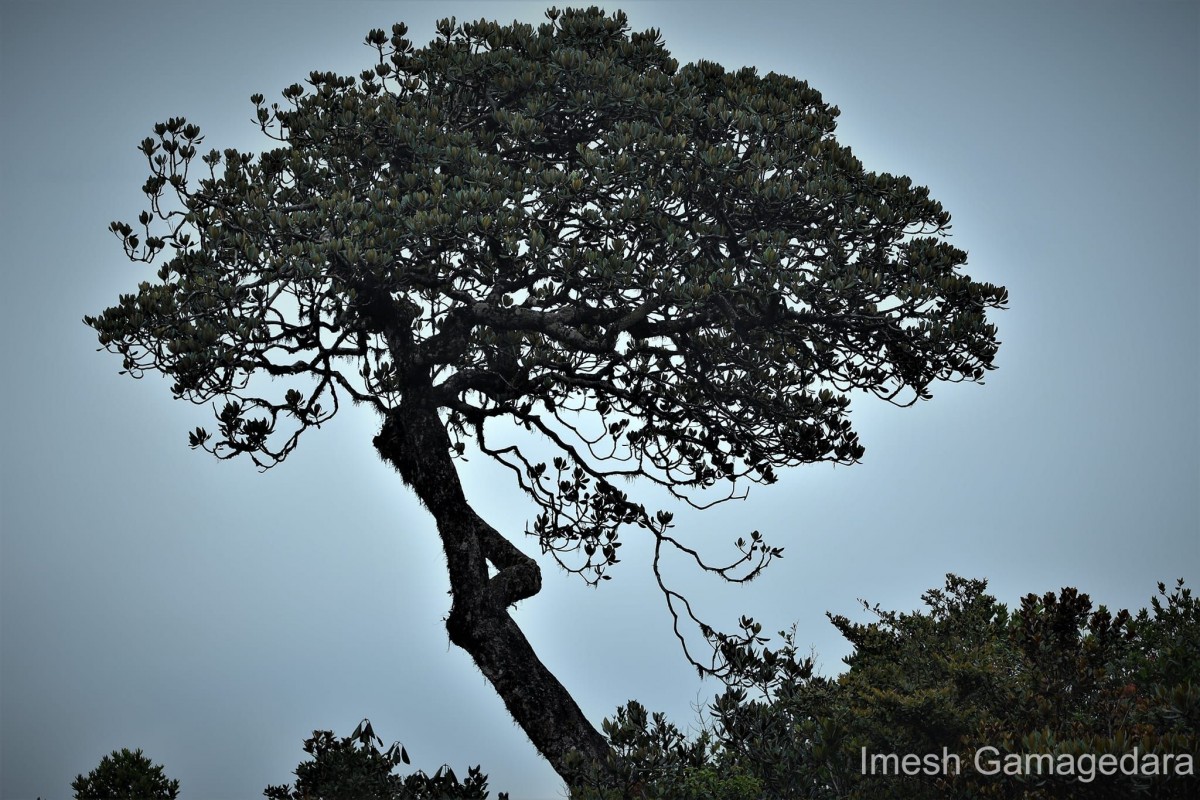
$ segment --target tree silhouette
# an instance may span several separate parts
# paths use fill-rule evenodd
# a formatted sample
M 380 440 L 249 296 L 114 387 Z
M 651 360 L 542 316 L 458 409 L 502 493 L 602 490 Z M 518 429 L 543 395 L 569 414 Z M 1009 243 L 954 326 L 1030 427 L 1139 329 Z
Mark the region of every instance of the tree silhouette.
M 419 770 L 403 777 L 394 771 L 411 762 L 406 749 L 396 742 L 385 751 L 369 720 L 363 719 L 350 736 L 339 739 L 330 731 L 315 730 L 302 747 L 312 758 L 297 766 L 295 786 L 289 784 L 268 786 L 262 793 L 269 800 L 488 800 L 487 779 L 478 766 L 469 768 L 466 780 L 460 781 L 450 766 L 443 765 L 431 776 Z M 496 800 L 508 800 L 508 793 L 501 792 Z
M 667 719 L 632 702 L 603 724 L 614 748 L 623 754 L 624 787 L 644 787 L 642 796 L 683 800 L 940 800 L 944 798 L 994 798 L 998 800 L 1123 800 L 1134 797 L 1180 800 L 1196 797 L 1195 759 L 1200 749 L 1200 663 L 1195 656 L 1200 635 L 1200 604 L 1181 578 L 1170 592 L 1161 582 L 1148 610 L 1111 612 L 1074 588 L 1026 596 L 1011 610 L 986 592 L 987 582 L 948 574 L 944 586 L 921 594 L 924 608 L 909 613 L 862 603 L 866 624 L 833 613 L 827 616 L 853 647 L 840 676 L 816 675 L 813 659 L 799 654 L 793 631 L 782 631 L 773 649 L 763 642 L 729 643 L 730 674 L 695 738 L 687 739 Z M 901 769 L 884 767 L 888 754 L 935 755 L 938 766 Z M 1030 755 L 1040 757 L 1021 770 L 996 771 L 996 760 Z M 607 800 L 615 795 L 606 789 L 572 793 L 573 800 Z
M 75 800 L 177 800 L 180 788 L 179 780 L 165 778 L 162 766 L 156 765 L 139 749 L 134 751 L 124 748 L 103 757 L 99 765 L 86 776 L 78 775 L 72 784 Z
M 430 45 L 414 49 L 402 24 L 366 36 L 379 62 L 357 78 L 317 72 L 283 91 L 283 106 L 252 97 L 261 129 L 281 146 L 259 155 L 228 150 L 199 155 L 200 128 L 179 117 L 160 124 L 141 146 L 151 168 L 140 232 L 124 222 L 111 225 L 134 261 L 166 256 L 157 276 L 87 323 L 134 377 L 153 370 L 172 377 L 174 396 L 198 403 L 222 402 L 214 433 L 197 427 L 189 442 L 223 459 L 244 455 L 265 469 L 288 457 L 304 431 L 330 420 L 347 397 L 383 418 L 374 446 L 434 515 L 447 558 L 453 601 L 447 624 L 450 639 L 468 652 L 540 752 L 565 776 L 571 750 L 595 764 L 610 750 L 559 681 L 541 663 L 506 609 L 541 589 L 539 564 L 475 513 L 463 493 L 455 462 L 469 446 L 504 465 L 537 509 L 528 531 L 559 565 L 593 583 L 608 579 L 625 529 L 643 530 L 654 542 L 653 569 L 687 657 L 703 673 L 724 674 L 723 662 L 691 653 L 680 625 L 691 619 L 710 640 L 722 639 L 665 580 L 660 568 L 663 551 L 675 549 L 726 580 L 748 581 L 782 551 L 754 531 L 738 539 L 731 563 L 710 563 L 673 532 L 672 514 L 629 497 L 623 479 L 637 478 L 699 508 L 741 495 L 746 482 L 772 482 L 778 468 L 820 461 L 855 463 L 864 452 L 847 416 L 850 392 L 869 392 L 898 405 L 928 398 L 933 381 L 979 381 L 998 347 L 985 310 L 1004 305 L 1006 291 L 962 274 L 966 254 L 943 240 L 951 217 L 907 177 L 870 173 L 833 135 L 838 111 L 802 80 L 702 62 L 679 68 L 655 30 L 630 34 L 625 14 L 593 10 L 550 11 L 541 27 L 441 21 Z M 548 461 L 533 456 L 535 438 L 557 451 Z

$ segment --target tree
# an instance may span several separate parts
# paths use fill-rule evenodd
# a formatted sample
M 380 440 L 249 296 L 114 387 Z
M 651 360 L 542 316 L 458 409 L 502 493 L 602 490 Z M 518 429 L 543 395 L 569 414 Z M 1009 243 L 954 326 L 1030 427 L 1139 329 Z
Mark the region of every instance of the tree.
M 329 731 L 316 731 L 304 744 L 304 749 L 313 759 L 302 763 L 294 770 L 297 778 L 294 789 L 290 785 L 268 786 L 262 794 L 270 800 L 487 800 L 487 778 L 477 766 L 469 768 L 466 780 L 461 782 L 449 766 L 440 767 L 431 777 L 420 770 L 404 777 L 393 773 L 396 768 L 410 762 L 406 749 L 397 742 L 382 752 L 382 740 L 374 732 L 369 720 L 364 719 L 350 736 L 338 739 Z M 502 792 L 497 800 L 507 800 L 507 794 Z
M 99 765 L 86 776 L 78 775 L 72 784 L 75 800 L 176 800 L 179 793 L 179 781 L 165 778 L 162 766 L 156 765 L 144 755 L 141 749 L 134 751 L 123 749 L 103 757 Z
M 1049 799 L 1188 798 L 1196 796 L 1195 758 L 1200 749 L 1200 661 L 1196 657 L 1200 625 L 1200 604 L 1180 580 L 1170 595 L 1161 583 L 1148 611 L 1111 613 L 1074 588 L 1025 597 L 1013 612 L 986 593 L 986 582 L 949 575 L 944 586 L 921 595 L 926 608 L 905 614 L 864 605 L 874 619 L 864 625 L 834 614 L 830 619 L 853 646 L 846 672 L 833 679 L 814 674 L 812 659 L 798 657 L 793 633 L 781 632 L 782 645 L 772 649 L 757 641 L 728 642 L 726 656 L 731 668 L 725 691 L 713 700 L 699 736 L 689 741 L 658 713 L 650 717 L 634 702 L 603 725 L 623 761 L 625 786 L 638 786 L 640 794 L 574 793 L 578 800 L 617 797 L 693 797 L 688 788 L 715 775 L 726 780 L 705 785 L 707 800 L 807 800 L 943 798 Z M 998 774 L 975 770 L 974 754 L 987 746 L 1005 754 L 1042 754 L 1075 760 L 1085 780 L 1069 774 Z M 943 749 L 959 758 L 960 768 L 934 774 L 879 774 L 863 767 L 864 754 L 943 754 Z M 1126 766 L 1104 772 L 1084 760 L 1106 756 Z
M 1013 612 L 986 593 L 986 582 L 947 575 L 945 586 L 923 594 L 924 609 L 906 614 L 863 605 L 875 619 L 865 625 L 836 614 L 829 618 L 853 646 L 846 672 L 834 680 L 812 675 L 812 660 L 797 658 L 790 634 L 778 650 L 738 644 L 730 655 L 739 680 L 713 703 L 713 760 L 758 779 L 764 798 L 912 798 L 981 797 L 1032 800 L 1039 798 L 1183 798 L 1195 795 L 1194 759 L 1200 745 L 1200 668 L 1193 645 L 1200 634 L 1200 606 L 1181 580 L 1169 596 L 1161 583 L 1148 611 L 1111 613 L 1074 588 L 1025 597 Z M 989 775 L 974 768 L 975 753 L 989 745 L 1002 754 L 1049 754 L 1056 759 L 1137 754 L 1155 760 L 1156 768 L 1096 775 L 1084 782 L 1071 775 Z M 933 774 L 863 774 L 863 754 L 942 754 L 943 748 L 959 757 L 962 770 Z
M 467 651 L 541 754 L 565 777 L 569 752 L 599 764 L 611 750 L 559 681 L 544 667 L 506 609 L 541 589 L 539 564 L 474 512 L 464 494 L 454 461 L 471 447 L 505 465 L 536 510 L 530 530 L 544 554 L 593 584 L 608 579 L 625 529 L 641 529 L 654 540 L 653 568 L 687 658 L 703 673 L 722 675 L 727 665 L 692 654 L 683 630 L 690 619 L 711 642 L 721 639 L 662 576 L 661 555 L 672 547 L 727 581 L 747 581 L 783 552 L 755 531 L 738 539 L 732 563 L 712 564 L 673 533 L 671 512 L 628 497 L 622 480 L 635 478 L 697 508 L 740 496 L 746 482 L 772 483 L 779 468 L 813 462 L 855 463 L 865 452 L 847 418 L 850 392 L 871 393 L 900 405 L 928 398 L 934 381 L 981 381 L 999 346 L 985 311 L 1004 305 L 1006 291 L 962 274 L 966 254 L 943 240 L 951 217 L 907 177 L 870 173 L 833 135 L 838 111 L 802 80 L 702 62 L 679 68 L 655 30 L 631 34 L 624 13 L 548 10 L 542 25 L 440 22 L 430 45 L 414 49 L 402 24 L 366 36 L 379 61 L 357 78 L 317 72 L 283 91 L 283 106 L 252 96 L 261 129 L 281 145 L 260 155 L 214 150 L 198 158 L 201 130 L 180 117 L 159 124 L 141 146 L 151 169 L 139 231 L 120 221 L 110 226 L 136 262 L 166 255 L 156 277 L 87 322 L 135 378 L 151 370 L 171 377 L 173 395 L 199 404 L 222 401 L 215 434 L 197 427 L 189 443 L 220 458 L 247 456 L 265 470 L 288 457 L 302 433 L 331 419 L 346 398 L 375 410 L 383 420 L 373 445 L 430 510 L 445 550 L 453 600 L 447 623 L 450 640 Z M 542 461 L 529 441 L 539 438 L 556 453 Z

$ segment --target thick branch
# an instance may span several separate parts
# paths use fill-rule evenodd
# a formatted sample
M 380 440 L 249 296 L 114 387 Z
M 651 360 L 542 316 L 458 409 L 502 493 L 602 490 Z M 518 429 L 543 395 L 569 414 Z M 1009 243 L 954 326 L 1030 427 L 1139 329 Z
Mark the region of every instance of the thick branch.
M 451 457 L 449 437 L 435 407 L 409 391 L 403 404 L 388 415 L 374 443 L 381 455 L 396 468 L 434 516 L 447 558 L 453 601 L 447 625 L 451 641 L 468 652 L 481 671 L 499 693 L 510 713 L 538 750 L 569 784 L 573 778 L 566 756 L 574 750 L 582 755 L 585 763 L 602 766 L 611 752 L 605 739 L 586 718 L 572 697 L 538 657 L 506 608 L 514 602 L 535 595 L 541 588 L 540 567 L 476 514 L 467 502 Z M 494 577 L 488 578 L 488 562 L 498 571 Z

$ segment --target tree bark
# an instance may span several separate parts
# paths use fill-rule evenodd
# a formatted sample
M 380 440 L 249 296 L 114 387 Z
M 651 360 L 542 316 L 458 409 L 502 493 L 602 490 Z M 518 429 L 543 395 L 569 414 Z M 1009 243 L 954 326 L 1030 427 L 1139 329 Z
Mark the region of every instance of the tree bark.
M 466 651 L 503 700 L 509 712 L 536 748 L 570 786 L 578 775 L 567 761 L 572 750 L 582 755 L 584 767 L 604 768 L 610 749 L 604 736 L 589 722 L 565 687 L 543 664 L 507 610 L 514 602 L 534 596 L 541 588 L 541 568 L 478 515 L 467 502 L 450 451 L 451 442 L 434 404 L 409 396 L 387 416 L 373 444 L 384 459 L 393 465 L 434 516 L 447 560 L 453 602 L 446 625 L 450 640 Z M 489 578 L 488 562 L 497 572 Z

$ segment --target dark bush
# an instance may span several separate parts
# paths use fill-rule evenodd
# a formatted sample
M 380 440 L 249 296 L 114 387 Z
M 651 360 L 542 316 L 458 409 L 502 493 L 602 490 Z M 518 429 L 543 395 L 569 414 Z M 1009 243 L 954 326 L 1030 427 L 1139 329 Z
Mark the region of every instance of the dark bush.
M 179 792 L 179 781 L 165 778 L 162 766 L 156 765 L 139 750 L 133 751 L 122 749 L 104 757 L 98 766 L 86 776 L 78 775 L 72 784 L 75 800 L 176 800 Z
M 477 766 L 469 768 L 465 780 L 460 780 L 449 766 L 443 765 L 431 776 L 419 770 L 404 777 L 394 772 L 397 768 L 411 763 L 406 749 L 397 742 L 383 751 L 382 740 L 374 732 L 369 720 L 363 719 L 350 737 L 338 739 L 329 731 L 315 730 L 302 749 L 313 757 L 297 766 L 295 788 L 287 784 L 267 787 L 262 794 L 270 800 L 484 800 L 488 799 L 487 778 Z M 507 793 L 500 793 L 497 800 L 507 800 Z

